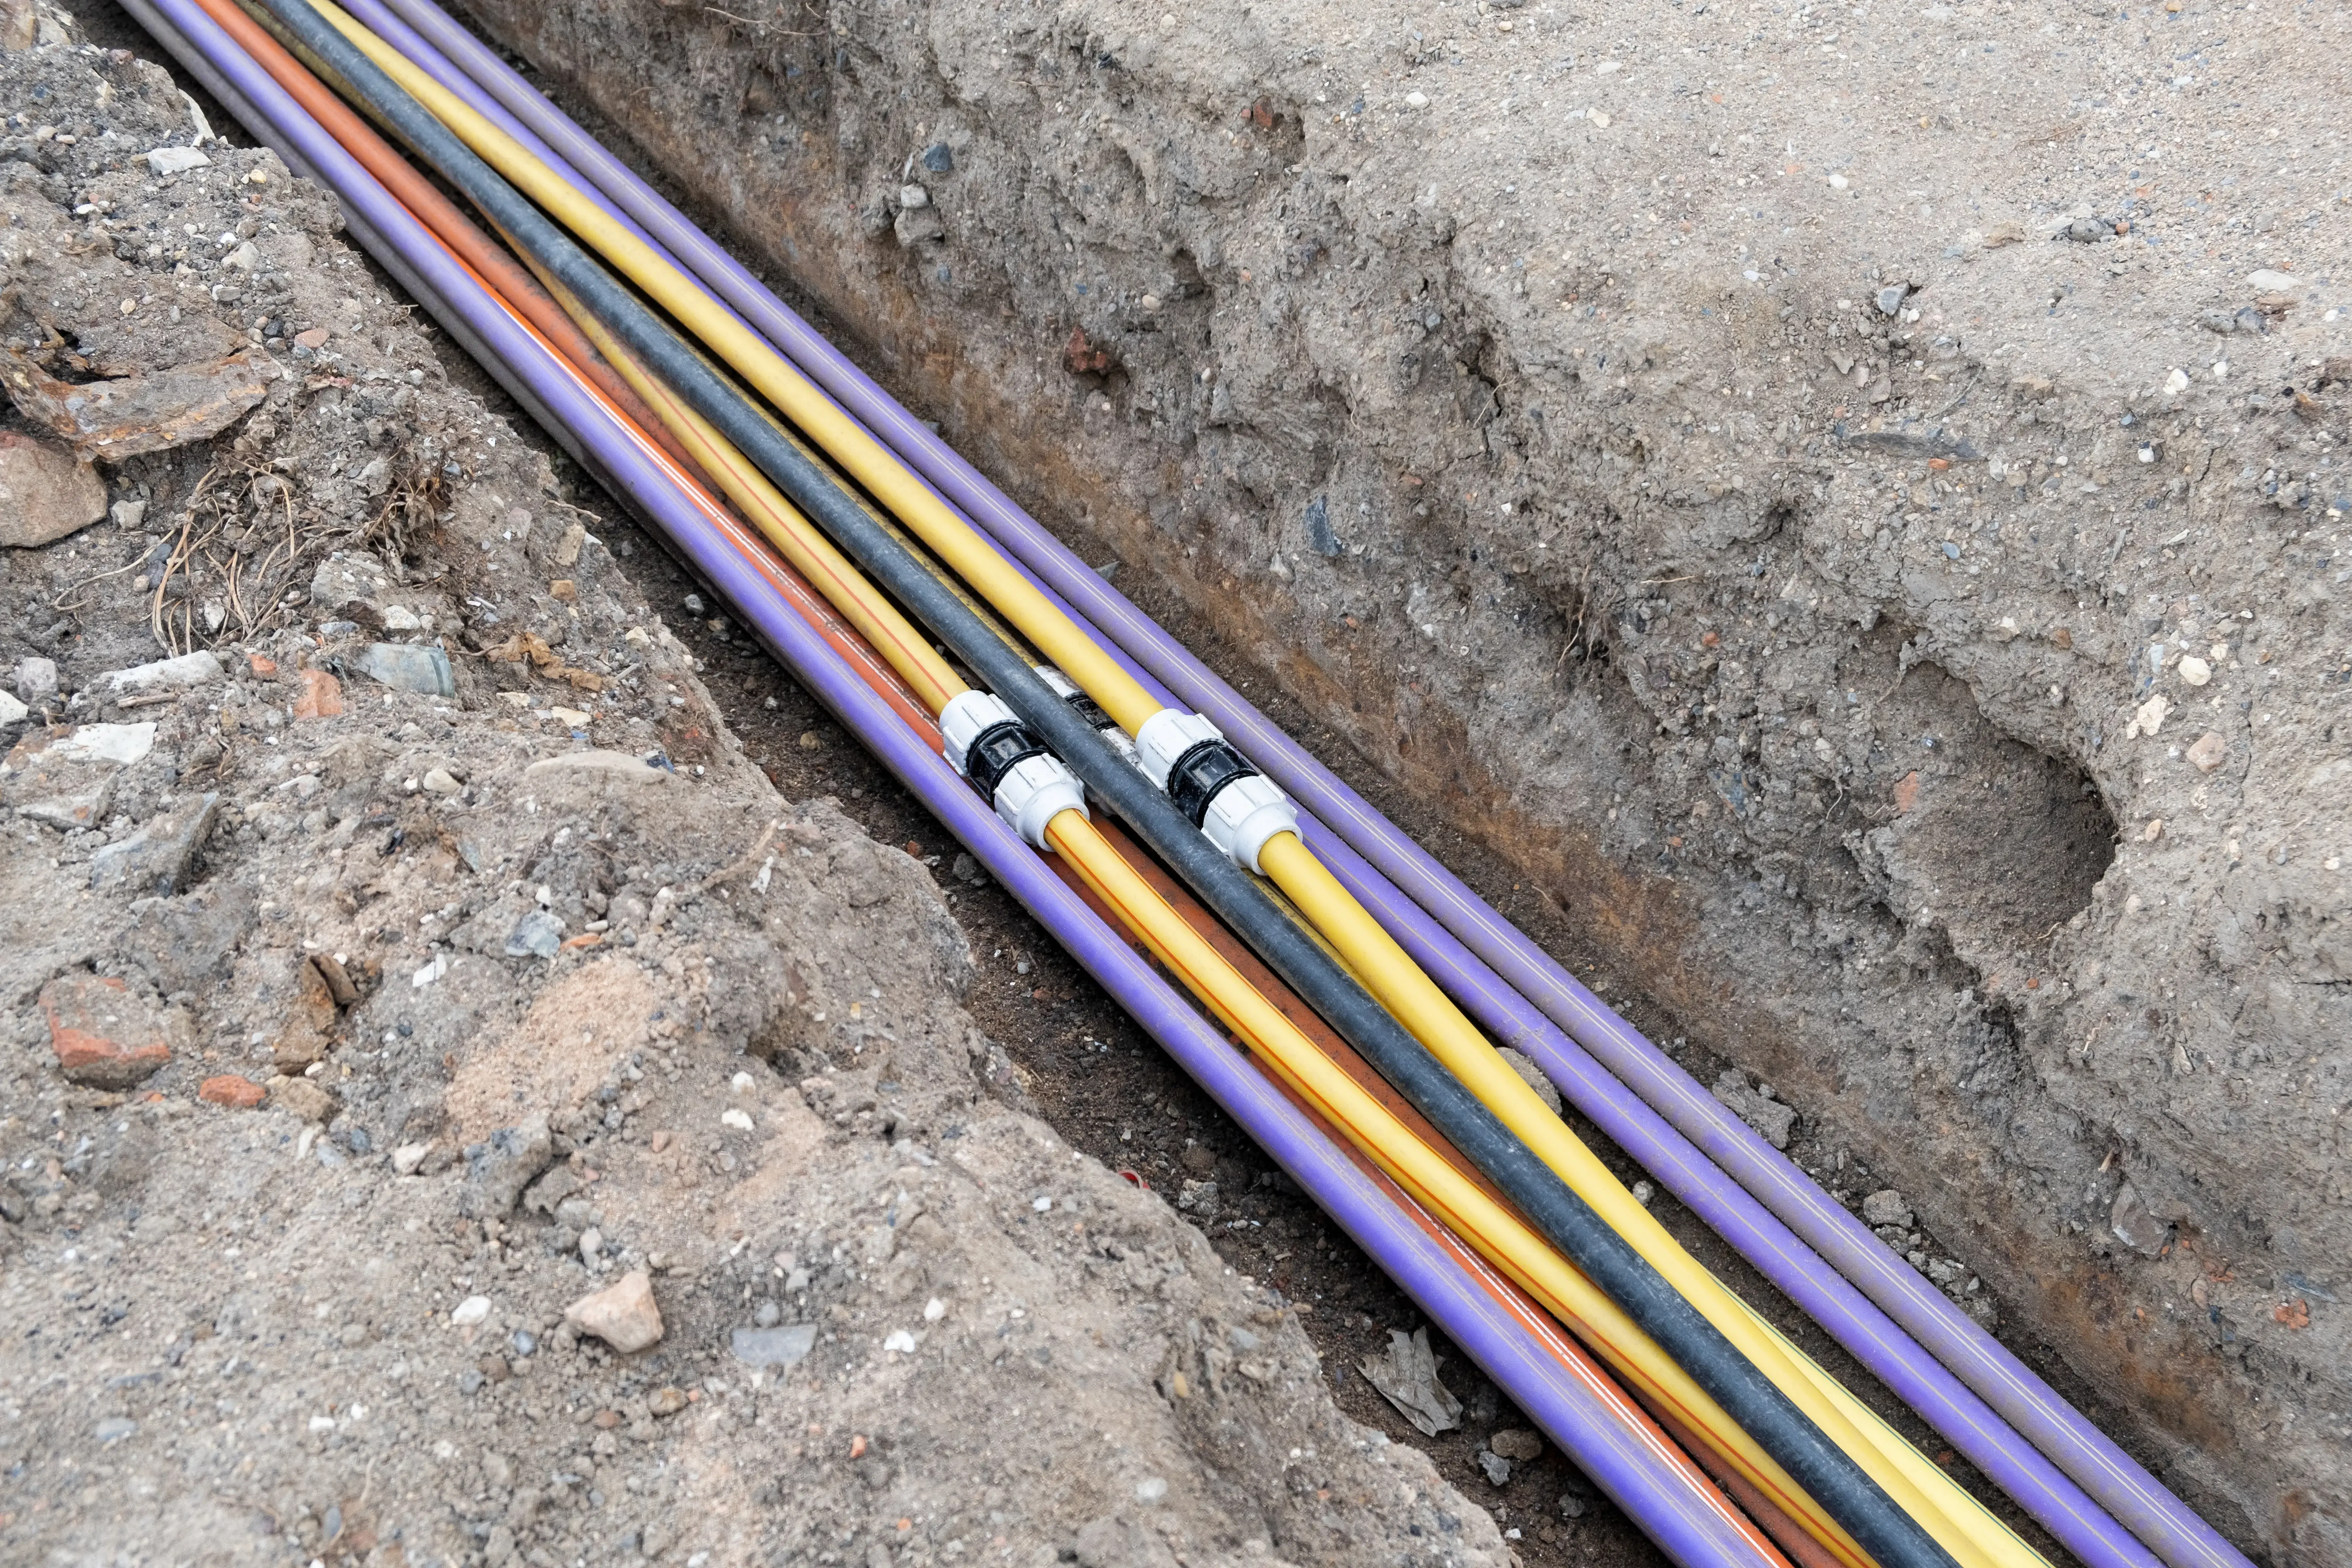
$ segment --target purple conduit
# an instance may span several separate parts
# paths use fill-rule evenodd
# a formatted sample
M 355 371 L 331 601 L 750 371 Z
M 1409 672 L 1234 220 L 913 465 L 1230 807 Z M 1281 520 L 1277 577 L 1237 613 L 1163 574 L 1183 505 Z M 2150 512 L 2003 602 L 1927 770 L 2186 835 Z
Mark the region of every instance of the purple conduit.
M 1833 1315 L 1823 1323 L 1890 1384 L 1929 1379 L 1923 1345 L 2174 1568 L 2252 1568 L 2246 1559 L 1799 1171 L 1491 908 L 1182 647 L 826 342 L 722 249 L 429 0 L 384 0 L 409 22 L 684 258 L 703 281 L 912 467 L 1080 621 L 1112 628 L 1105 645 L 1157 692 L 1170 692 L 1212 718 L 1292 795 L 1338 826 L 1338 834 L 1412 900 L 1388 900 L 1393 933 L 1430 945 L 1430 915 L 1560 1027 L 1615 1077 L 1592 1075 L 1556 1050 L 1564 1076 L 1587 1087 L 1580 1107 L 1602 1122 L 1639 1126 L 1650 1107 L 1788 1227 L 1761 1231 L 1718 1202 L 1726 1239 L 1773 1275 L 1791 1230 L 1918 1342 L 1887 1339 L 1881 1321 Z M 1969 1425 L 1944 1434 L 1962 1447 L 2004 1450 L 2011 1474 L 2032 1474 L 2036 1463 L 2012 1432 L 1979 1434 Z M 1680 1146 L 1654 1169 L 1682 1195 L 1721 1187 L 1723 1175 L 1686 1158 Z M 2083 1531 L 2071 1507 L 2042 1521 L 2062 1536 Z M 2117 1566 L 2145 1560 L 2116 1539 L 2116 1551 L 2089 1560 Z M 1458 994 L 1484 984 L 1458 968 L 1444 976 Z
M 1763 1568 L 1774 1563 L 1730 1519 L 1547 1354 L 1413 1220 L 1252 1068 L 1025 846 L 711 527 L 600 405 L 437 245 L 423 227 L 190 0 L 136 0 L 141 18 L 175 55 L 201 58 L 255 116 L 248 129 L 299 153 L 425 288 L 426 301 L 462 319 L 499 366 L 521 381 L 757 630 L 785 665 L 831 708 L 1081 963 L 1501 1387 L 1679 1564 Z
M 1426 970 L 1473 977 L 1467 986 L 1448 986 L 1459 1004 L 1500 1041 L 1528 1053 L 1573 1103 L 1600 1105 L 1617 1114 L 1594 1117 L 1603 1129 L 1719 1234 L 1754 1238 L 1741 1249 L 1776 1286 L 1867 1364 L 1884 1368 L 1883 1381 L 2086 1564 L 2109 1563 L 2159 1568 L 2159 1559 L 2116 1523 L 2042 1454 L 2018 1440 L 1994 1412 L 1941 1364 L 1920 1353 L 1895 1354 L 1910 1343 L 1899 1328 L 1850 1282 L 1834 1272 L 1744 1190 L 1721 1179 L 1696 1148 L 1637 1100 L 1628 1110 L 1605 1091 L 1615 1086 L 1596 1062 L 1443 929 L 1425 920 L 1413 921 L 1411 903 L 1343 842 L 1307 817 L 1307 841 L 1334 874 Z

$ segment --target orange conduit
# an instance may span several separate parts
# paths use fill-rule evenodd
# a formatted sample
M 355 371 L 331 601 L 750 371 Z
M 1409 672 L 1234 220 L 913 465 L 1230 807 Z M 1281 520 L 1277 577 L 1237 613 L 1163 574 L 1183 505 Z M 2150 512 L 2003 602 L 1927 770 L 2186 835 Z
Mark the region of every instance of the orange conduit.
M 1251 1052 L 1250 1064 L 1324 1132 L 1488 1294 L 1528 1331 L 1562 1369 L 1617 1411 L 1630 1430 L 1657 1434 L 1655 1452 L 1694 1479 L 1695 1489 L 1712 1500 L 1716 1494 L 1694 1478 L 1703 1471 L 1727 1495 L 1722 1515 L 1755 1541 L 1758 1526 L 1796 1568 L 1838 1568 L 1837 1561 L 1789 1514 L 1716 1454 L 1661 1401 L 1620 1385 L 1538 1301 L 1455 1235 L 1336 1129 L 1316 1106 Z M 1508 1199 L 1245 946 L 1210 915 L 1180 882 L 1109 823 L 1097 829 L 1165 900 L 1329 1058 L 1381 1101 L 1426 1145 L 1500 1205 Z M 1065 858 L 1050 862 L 1061 879 L 1108 921 L 1109 909 Z M 1129 943 L 1150 957 L 1148 946 L 1129 932 Z
M 632 386 L 604 363 L 563 311 L 507 253 L 498 247 L 273 39 L 226 0 L 196 0 L 403 201 L 516 321 L 548 350 L 725 536 L 739 553 L 760 571 L 927 742 L 937 743 L 937 728 L 908 684 L 835 608 L 712 493 L 692 459 L 654 433 L 670 434 Z M 1620 1409 L 1632 1426 L 1655 1439 L 1663 1455 L 1710 1497 L 1721 1496 L 1701 1479 L 1704 1474 L 1541 1310 L 1327 1124 L 1317 1110 L 1286 1085 L 1285 1091 L 1380 1183 L 1493 1294 L 1534 1331 L 1567 1371 Z M 1173 900 L 1187 921 L 1222 948 L 1239 946 L 1188 893 Z M 1166 883 L 1165 874 L 1121 834 L 1119 856 L 1145 877 Z M 1768 1552 L 1770 1549 L 1755 1527 L 1726 1500 L 1720 1503 L 1726 1516 Z M 1371 1070 L 1343 1047 L 1332 1054 L 1350 1077 L 1368 1078 Z M 1415 1129 L 1451 1164 L 1461 1157 L 1429 1130 Z M 1289 1016 L 1304 1019 L 1314 1015 L 1276 982 Z M 1770 1515 L 1786 1517 L 1747 1487 L 1741 1487 Z M 1066 869 L 1095 903 L 1101 901 Z

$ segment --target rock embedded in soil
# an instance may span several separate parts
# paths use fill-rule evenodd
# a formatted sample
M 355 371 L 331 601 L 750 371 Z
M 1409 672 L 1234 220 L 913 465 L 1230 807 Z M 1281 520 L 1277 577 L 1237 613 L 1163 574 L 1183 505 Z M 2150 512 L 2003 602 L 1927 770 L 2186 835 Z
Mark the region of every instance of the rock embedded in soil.
M 279 1076 L 270 1079 L 267 1085 L 271 1104 L 307 1122 L 322 1125 L 331 1121 L 341 1106 L 335 1095 L 310 1078 L 304 1076 Z
M 1864 1197 L 1862 1207 L 1863 1217 L 1871 1226 L 1889 1226 L 1907 1230 L 1913 1225 L 1915 1217 L 1912 1206 L 1899 1191 L 1890 1188 L 1873 1192 Z
M 1543 1451 L 1543 1439 L 1538 1432 L 1523 1428 L 1499 1430 L 1490 1436 L 1487 1447 L 1497 1455 L 1515 1461 L 1532 1461 L 1541 1458 Z
M 805 1359 L 814 1345 L 818 1330 L 812 1323 L 772 1327 L 735 1328 L 730 1334 L 730 1350 L 735 1359 L 753 1367 L 792 1366 Z
M 622 1354 L 632 1354 L 650 1347 L 663 1338 L 664 1323 L 646 1273 L 641 1269 L 629 1271 L 610 1287 L 577 1300 L 565 1309 L 564 1321 L 580 1331 L 595 1336 Z
M 89 884 L 94 890 L 128 892 L 137 896 L 169 897 L 190 884 L 217 818 L 220 796 L 215 791 L 149 820 L 129 837 L 102 847 L 90 858 Z
M 500 1217 L 515 1207 L 524 1192 L 553 1159 L 552 1140 L 546 1115 L 535 1113 L 515 1125 L 498 1129 L 482 1142 L 467 1146 L 464 1152 L 466 1176 L 460 1201 L 462 1211 L 478 1217 Z
M 35 548 L 68 536 L 105 517 L 108 505 L 105 485 L 91 468 L 79 462 L 62 446 L 14 430 L 0 430 L 0 547 Z
M 248 1110 L 262 1104 L 268 1096 L 263 1086 L 241 1075 L 221 1074 L 205 1079 L 197 1088 L 197 1097 L 201 1101 L 231 1109 Z

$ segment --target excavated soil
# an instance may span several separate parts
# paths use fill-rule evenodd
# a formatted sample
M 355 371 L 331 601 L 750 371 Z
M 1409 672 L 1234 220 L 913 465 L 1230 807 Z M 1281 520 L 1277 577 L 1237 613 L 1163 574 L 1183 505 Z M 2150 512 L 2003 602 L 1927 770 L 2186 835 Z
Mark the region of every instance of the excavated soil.
M 1181 609 L 1361 759 L 1561 912 L 1562 949 L 1639 984 L 1680 1033 L 1791 1107 L 1810 1149 L 1851 1151 L 1913 1198 L 1923 1226 L 2110 1404 L 2101 1415 L 2242 1544 L 2284 1563 L 2330 1563 L 2352 1551 L 2344 1267 L 2352 1236 L 2342 780 L 2348 266 L 2336 95 L 2344 19 L 2295 7 L 2157 7 L 1326 5 L 1177 11 L 1097 4 L 749 7 L 478 0 L 488 29 L 607 118 L 817 302 L 974 459 L 1154 609 Z

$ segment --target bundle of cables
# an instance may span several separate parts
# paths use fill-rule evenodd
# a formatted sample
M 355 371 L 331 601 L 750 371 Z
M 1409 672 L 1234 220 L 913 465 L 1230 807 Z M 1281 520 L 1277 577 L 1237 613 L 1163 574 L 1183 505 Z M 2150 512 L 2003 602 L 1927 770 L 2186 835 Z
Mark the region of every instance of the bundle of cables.
M 558 440 L 674 545 L 778 655 L 1593 1479 L 1678 1563 L 2035 1568 L 2042 1557 L 1694 1259 L 1503 1060 L 1493 1038 L 1528 1052 L 1571 1099 L 2083 1562 L 2096 1568 L 2243 1568 L 2244 1559 L 1787 1162 L 882 393 L 714 244 L 427 0 L 128 0 L 129 8 L 262 140 L 342 197 L 352 231 Z

